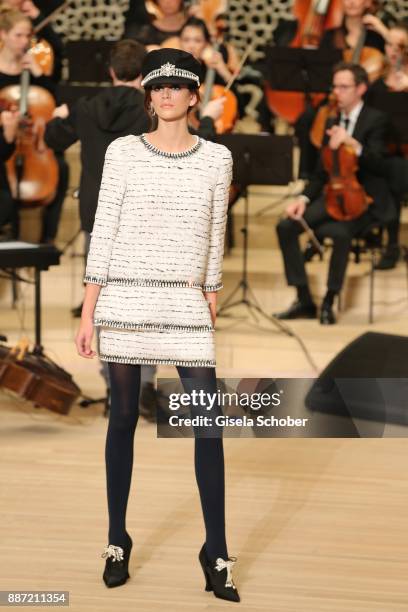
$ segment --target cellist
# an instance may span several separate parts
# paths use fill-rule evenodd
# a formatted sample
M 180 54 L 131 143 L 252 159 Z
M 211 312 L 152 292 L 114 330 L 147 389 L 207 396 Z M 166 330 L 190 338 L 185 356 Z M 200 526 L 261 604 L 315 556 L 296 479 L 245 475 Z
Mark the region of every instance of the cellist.
M 288 284 L 296 288 L 297 299 L 288 309 L 275 315 L 280 319 L 317 318 L 317 308 L 312 298 L 308 284 L 303 256 L 301 252 L 298 237 L 304 230 L 300 220 L 304 220 L 319 238 L 331 238 L 333 242 L 327 285 L 327 291 L 322 303 L 319 316 L 320 323 L 326 325 L 334 324 L 336 320 L 333 310 L 334 299 L 339 293 L 342 287 L 346 271 L 352 238 L 367 228 L 375 221 L 385 223 L 395 214 L 394 203 L 386 181 L 379 174 L 386 150 L 385 143 L 385 136 L 388 120 L 387 115 L 366 105 L 362 100 L 368 85 L 368 75 L 360 65 L 342 62 L 334 68 L 333 83 L 333 91 L 337 101 L 339 114 L 333 125 L 328 123 L 324 144 L 334 151 L 345 145 L 356 155 L 359 169 L 357 177 L 367 194 L 373 198 L 373 202 L 365 212 L 350 221 L 336 221 L 327 212 L 324 190 L 329 178 L 320 158 L 311 180 L 302 194 L 288 204 L 286 211 L 287 218 L 280 221 L 277 227 L 278 238 L 283 257 L 286 276 Z
M 0 11 L 0 38 L 2 45 L 0 49 L 0 100 L 1 98 L 1 90 L 8 85 L 19 85 L 22 72 L 26 69 L 30 70 L 30 84 L 45 88 L 55 97 L 56 83 L 49 77 L 45 76 L 32 54 L 28 50 L 32 34 L 32 24 L 30 18 L 17 10 L 3 7 Z M 63 202 L 68 182 L 68 167 L 62 155 L 56 155 L 59 168 L 59 182 L 57 192 L 52 202 L 45 207 L 43 218 L 43 228 L 41 242 L 52 244 L 56 236 Z
M 39 38 L 45 40 L 51 47 L 53 55 L 53 64 L 51 78 L 58 83 L 61 79 L 63 48 L 63 44 L 61 38 L 49 23 L 39 30 Z M 28 17 L 29 17 L 34 28 L 42 22 L 44 18 L 44 14 L 33 0 L 1 0 L 0 5 L 18 10 Z M 59 7 L 54 5 L 54 9 Z M 57 5 L 62 3 L 60 1 Z
M 15 110 L 7 110 L 0 113 L 0 241 L 15 238 L 16 222 L 15 210 L 7 178 L 5 163 L 11 156 L 14 151 L 14 142 L 16 135 L 19 119 L 19 112 Z

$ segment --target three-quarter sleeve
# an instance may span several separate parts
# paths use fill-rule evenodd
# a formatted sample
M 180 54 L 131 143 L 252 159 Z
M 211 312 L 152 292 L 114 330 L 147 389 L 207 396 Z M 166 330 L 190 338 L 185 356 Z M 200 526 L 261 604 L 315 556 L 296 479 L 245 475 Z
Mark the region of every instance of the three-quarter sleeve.
M 91 283 L 105 286 L 107 282 L 110 258 L 114 239 L 118 228 L 121 208 L 126 185 L 125 172 L 125 159 L 121 153 L 120 138 L 110 144 L 106 151 L 102 178 L 99 192 L 98 203 L 91 238 L 84 279 L 84 283 Z
M 203 291 L 210 292 L 219 290 L 223 287 L 222 280 L 222 269 L 224 250 L 225 231 L 226 227 L 229 196 L 229 192 L 232 176 L 232 157 L 230 151 L 225 148 L 225 154 L 222 160 L 213 196 L 212 215 L 210 233 L 210 241 L 208 255 L 206 272 L 203 287 Z

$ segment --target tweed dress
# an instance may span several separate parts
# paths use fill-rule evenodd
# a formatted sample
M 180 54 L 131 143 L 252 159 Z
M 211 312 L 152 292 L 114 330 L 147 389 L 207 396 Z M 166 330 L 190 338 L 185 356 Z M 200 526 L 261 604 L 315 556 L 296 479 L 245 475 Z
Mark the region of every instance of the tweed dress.
M 222 288 L 222 266 L 229 191 L 232 174 L 232 156 L 227 148 L 198 137 L 192 148 L 180 153 L 167 153 L 153 146 L 143 134 L 118 138 L 110 144 L 107 150 L 85 274 L 84 282 L 98 284 L 101 288 L 94 312 L 94 325 L 100 327 L 99 356 L 102 361 L 136 364 L 165 364 L 212 367 L 216 365 L 214 333 L 209 306 L 202 291 L 217 291 Z

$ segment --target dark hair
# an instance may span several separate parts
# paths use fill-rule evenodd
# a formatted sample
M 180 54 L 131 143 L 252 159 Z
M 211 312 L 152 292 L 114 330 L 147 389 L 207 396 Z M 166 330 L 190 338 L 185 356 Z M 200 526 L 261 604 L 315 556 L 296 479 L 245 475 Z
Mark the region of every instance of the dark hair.
M 151 104 L 151 88 L 146 88 L 145 91 L 144 104 L 144 108 L 146 112 L 149 117 L 150 121 L 149 131 L 153 131 L 157 126 L 158 122 L 157 117 L 152 115 L 150 110 Z M 194 106 L 190 107 L 188 113 L 189 113 L 195 109 L 201 101 L 199 89 L 192 85 L 192 86 L 187 87 L 196 94 L 197 98 L 197 102 Z
M 341 71 L 349 71 L 353 74 L 355 85 L 357 86 L 361 84 L 369 85 L 369 79 L 367 71 L 361 66 L 357 64 L 350 62 L 341 61 L 334 66 L 333 72 L 333 76 Z
M 408 37 L 408 22 L 405 20 L 401 20 L 389 26 L 388 30 L 395 30 L 395 29 L 403 31 Z
M 121 81 L 132 81 L 140 75 L 142 66 L 146 53 L 145 47 L 136 41 L 129 39 L 123 39 L 114 44 L 110 52 L 109 61 L 109 65 L 113 70 L 117 78 Z
M 196 17 L 192 16 L 185 22 L 180 31 L 180 37 L 185 29 L 185 28 L 190 27 L 194 27 L 200 29 L 203 34 L 206 41 L 209 42 L 211 41 L 211 37 L 207 26 L 204 20 Z

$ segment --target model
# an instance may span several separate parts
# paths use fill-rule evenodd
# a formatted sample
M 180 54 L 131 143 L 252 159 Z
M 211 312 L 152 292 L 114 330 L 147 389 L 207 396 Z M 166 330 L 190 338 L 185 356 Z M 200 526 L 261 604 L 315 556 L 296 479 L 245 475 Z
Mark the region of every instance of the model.
M 79 355 L 91 359 L 96 353 L 90 348 L 95 326 L 100 326 L 99 357 L 108 363 L 111 386 L 111 404 L 106 443 L 106 464 L 109 519 L 109 543 L 102 556 L 107 557 L 103 579 L 108 587 L 118 586 L 127 581 L 132 539 L 126 530 L 125 519 L 132 472 L 134 435 L 137 423 L 141 364 L 175 364 L 185 388 L 216 392 L 214 329 L 217 291 L 222 288 L 222 263 L 229 190 L 232 173 L 232 159 L 228 148 L 192 135 L 188 129 L 188 114 L 199 101 L 198 87 L 201 81 L 201 65 L 191 54 L 173 49 L 159 49 L 148 54 L 142 68 L 142 84 L 145 89 L 145 108 L 155 123 L 154 130 L 139 136 L 126 136 L 112 141 L 107 150 L 85 276 L 86 287 L 80 327 L 76 339 Z M 205 576 L 205 588 L 218 597 L 232 601 L 240 600 L 232 575 L 232 567 L 237 558 L 228 556 L 225 531 L 225 492 L 223 442 L 222 436 L 209 437 L 196 435 L 194 462 L 205 526 L 206 538 L 198 556 Z

